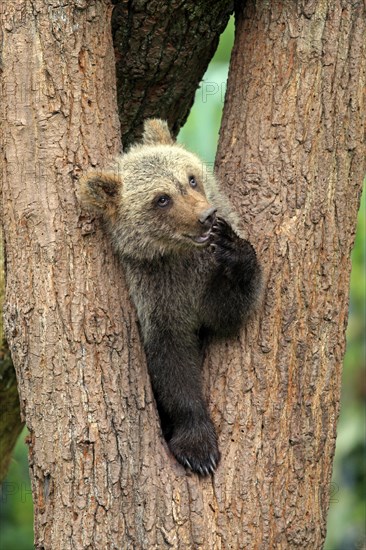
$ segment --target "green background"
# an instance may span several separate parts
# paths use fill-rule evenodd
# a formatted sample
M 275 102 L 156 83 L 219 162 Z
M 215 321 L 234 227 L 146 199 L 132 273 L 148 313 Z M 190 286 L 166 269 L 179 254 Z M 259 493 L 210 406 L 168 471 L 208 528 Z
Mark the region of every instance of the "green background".
M 349 550 L 366 548 L 365 523 L 366 519 L 365 498 L 366 493 L 365 480 L 365 414 L 366 380 L 364 368 L 365 352 L 365 239 L 365 194 L 364 192 L 359 214 L 357 234 L 352 257 L 352 267 L 350 313 L 347 335 L 347 350 L 344 363 L 342 399 L 332 485 L 331 490 L 331 501 L 328 519 L 328 531 L 325 550 Z M 224 99 L 229 59 L 234 33 L 234 24 L 232 19 L 221 38 L 219 47 L 210 65 L 196 94 L 196 99 L 188 120 L 178 139 L 209 164 L 213 166 Z M 32 521 L 33 511 L 27 461 L 27 451 L 24 432 L 19 439 L 14 454 L 8 476 L 2 486 L 0 497 L 0 520 L 1 524 L 0 539 L 0 550 L 29 550 L 33 548 L 33 536 Z

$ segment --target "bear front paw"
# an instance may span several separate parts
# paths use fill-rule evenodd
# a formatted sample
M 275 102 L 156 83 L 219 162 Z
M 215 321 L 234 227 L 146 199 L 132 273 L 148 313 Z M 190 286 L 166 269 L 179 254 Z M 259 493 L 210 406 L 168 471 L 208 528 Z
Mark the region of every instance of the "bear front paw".
M 226 221 L 218 217 L 213 226 L 211 246 L 216 260 L 224 269 L 224 272 L 229 278 L 247 281 L 251 277 L 257 263 L 255 250 L 249 241 L 240 238 Z
M 241 250 L 243 241 L 236 234 L 230 225 L 222 218 L 217 218 L 212 229 L 212 238 L 211 245 L 216 259 L 218 263 L 225 265 L 228 267 L 233 266 L 241 261 Z
M 213 474 L 219 463 L 220 457 L 215 430 L 212 424 L 208 422 L 202 423 L 188 427 L 183 426 L 175 430 L 172 438 L 169 442 L 169 448 L 179 463 L 185 467 L 202 476 L 206 476 Z

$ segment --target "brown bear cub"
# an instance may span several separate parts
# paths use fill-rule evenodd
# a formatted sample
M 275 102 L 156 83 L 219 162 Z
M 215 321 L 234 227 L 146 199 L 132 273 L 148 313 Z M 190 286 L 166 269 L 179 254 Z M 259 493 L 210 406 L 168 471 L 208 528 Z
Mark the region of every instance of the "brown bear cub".
M 208 475 L 216 469 L 220 458 L 216 433 L 208 412 L 202 389 L 201 374 L 205 340 L 214 337 L 227 337 L 237 334 L 255 304 L 260 286 L 260 269 L 253 246 L 234 231 L 235 219 L 228 201 L 219 190 L 214 176 L 208 173 L 198 158 L 173 141 L 165 122 L 155 119 L 146 121 L 142 141 L 116 160 L 116 164 L 110 171 L 90 173 L 81 180 L 80 196 L 83 203 L 101 213 L 115 249 L 122 261 L 131 296 L 137 310 L 149 372 L 164 435 L 173 454 L 182 465 L 201 475 Z

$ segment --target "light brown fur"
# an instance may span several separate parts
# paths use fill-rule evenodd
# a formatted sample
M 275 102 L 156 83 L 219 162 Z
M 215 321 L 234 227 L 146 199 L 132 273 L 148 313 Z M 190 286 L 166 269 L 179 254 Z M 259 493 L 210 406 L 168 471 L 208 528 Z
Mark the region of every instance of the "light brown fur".
M 108 172 L 92 172 L 83 177 L 80 182 L 79 197 L 84 204 L 102 214 L 112 234 L 115 248 L 121 255 L 144 258 L 152 258 L 181 247 L 192 246 L 184 235 L 199 232 L 198 213 L 212 205 L 216 206 L 219 215 L 235 224 L 235 218 L 227 199 L 220 193 L 215 179 L 200 159 L 180 146 L 173 143 L 165 123 L 156 120 L 146 121 L 143 142 L 132 147 L 128 153 L 118 158 L 114 166 Z M 165 194 L 171 196 L 174 203 L 161 223 L 160 230 L 157 224 L 157 211 L 150 207 L 155 197 Z M 188 180 L 189 175 L 194 175 L 198 185 L 196 189 L 190 188 Z M 113 216 L 117 208 L 118 220 Z M 157 139 L 162 139 L 164 143 L 156 143 Z

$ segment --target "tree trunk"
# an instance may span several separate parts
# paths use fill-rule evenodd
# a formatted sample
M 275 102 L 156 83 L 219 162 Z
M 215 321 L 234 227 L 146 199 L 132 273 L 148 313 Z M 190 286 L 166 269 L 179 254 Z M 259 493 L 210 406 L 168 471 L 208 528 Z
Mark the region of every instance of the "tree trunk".
M 320 548 L 324 542 L 341 386 L 341 376 L 348 312 L 350 255 L 353 244 L 366 158 L 365 137 L 366 103 L 366 16 L 364 3 L 328 0 L 320 2 L 265 2 L 252 0 L 236 13 L 237 28 L 216 165 L 224 188 L 239 209 L 243 223 L 257 247 L 265 272 L 265 293 L 259 319 L 238 344 L 228 350 L 223 346 L 212 353 L 213 388 L 226 378 L 227 389 L 213 396 L 213 403 L 224 413 L 221 443 L 233 465 L 225 473 L 226 463 L 220 472 L 235 481 L 234 489 L 221 510 L 227 519 L 231 516 L 232 548 Z M 228 495 L 227 483 L 220 494 Z
M 3 208 L 8 272 L 5 314 L 7 335 L 18 377 L 22 412 L 30 431 L 30 464 L 35 513 L 35 546 L 44 549 L 263 548 L 319 548 L 323 540 L 338 404 L 348 290 L 349 255 L 354 233 L 364 151 L 360 127 L 365 112 L 362 91 L 365 84 L 364 61 L 361 52 L 365 21 L 362 4 L 310 3 L 303 10 L 295 3 L 247 3 L 246 12 L 240 12 L 218 161 L 221 177 L 240 211 L 265 268 L 267 284 L 262 312 L 240 341 L 215 347 L 207 357 L 206 381 L 213 418 L 220 434 L 222 462 L 213 480 L 187 474 L 170 455 L 160 433 L 133 310 L 130 305 L 119 266 L 98 223 L 81 214 L 75 195 L 76 177 L 88 166 L 104 166 L 120 147 L 108 2 L 100 0 L 88 5 L 82 1 L 51 5 L 45 0 L 9 0 L 3 11 L 3 101 L 4 139 Z

